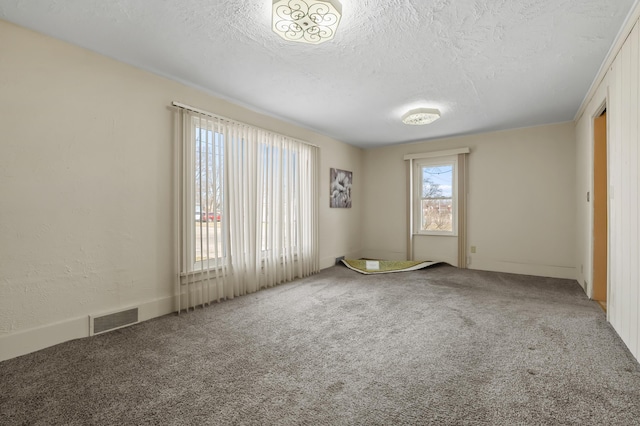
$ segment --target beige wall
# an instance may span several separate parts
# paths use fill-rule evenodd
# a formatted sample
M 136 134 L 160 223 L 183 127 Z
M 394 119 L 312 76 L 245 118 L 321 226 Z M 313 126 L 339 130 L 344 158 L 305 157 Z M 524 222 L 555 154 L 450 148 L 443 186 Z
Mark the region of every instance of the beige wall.
M 634 27 L 627 38 L 627 32 L 621 32 L 624 43 L 619 50 L 612 52 L 615 59 L 599 84 L 592 93 L 576 126 L 578 160 L 577 175 L 578 195 L 593 191 L 593 118 L 598 115 L 606 102 L 607 110 L 608 134 L 608 179 L 609 189 L 608 212 L 608 277 L 607 318 L 636 358 L 640 358 L 640 180 L 639 172 L 640 166 L 640 94 L 640 31 L 638 21 L 633 19 Z M 593 219 L 593 206 L 579 195 L 576 216 L 578 228 L 577 239 L 579 277 L 582 283 L 586 282 L 588 294 L 592 293 Z M 637 17 L 639 13 L 639 5 L 633 14 Z
M 338 255 L 360 255 L 363 178 L 363 151 L 302 128 L 254 112 L 199 91 L 99 55 L 0 21 L 0 236 L 0 360 L 73 338 L 88 335 L 88 315 L 140 304 L 143 319 L 171 312 L 174 276 L 173 203 L 173 111 L 168 107 L 174 100 L 320 145 L 321 151 L 320 266 L 331 266 Z M 353 209 L 329 209 L 329 167 L 354 171 Z
M 365 208 L 363 232 L 363 253 L 365 257 L 399 259 L 406 258 L 407 226 L 406 204 L 407 200 L 405 154 L 410 154 L 466 147 L 471 149 L 468 159 L 468 242 L 467 253 L 470 260 L 469 268 L 568 278 L 575 278 L 575 139 L 573 123 L 560 124 L 393 146 L 365 151 Z M 445 241 L 447 237 L 438 237 L 437 240 L 422 237 L 416 244 L 415 259 L 423 256 L 436 260 L 455 259 L 455 246 Z M 444 257 L 431 248 L 443 245 L 447 250 Z M 478 247 L 476 254 L 469 254 L 470 245 Z

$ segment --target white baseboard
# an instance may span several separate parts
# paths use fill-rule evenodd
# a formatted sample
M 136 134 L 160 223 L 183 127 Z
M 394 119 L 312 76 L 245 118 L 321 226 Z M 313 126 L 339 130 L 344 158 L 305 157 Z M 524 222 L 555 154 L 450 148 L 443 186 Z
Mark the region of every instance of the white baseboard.
M 556 278 L 576 279 L 576 268 L 572 266 L 545 265 L 504 261 L 492 259 L 484 259 L 477 255 L 473 255 L 472 262 L 467 267 L 470 269 L 509 273 Z M 405 253 L 396 252 L 381 250 L 364 250 L 364 257 L 379 259 L 394 260 L 405 260 Z M 434 258 L 428 260 L 437 260 L 446 262 L 454 266 L 457 266 L 457 258 Z
M 469 269 L 484 270 L 489 271 L 510 273 L 546 277 L 559 278 L 576 280 L 576 268 L 571 266 L 543 265 L 491 260 L 487 262 L 474 257 L 471 264 L 467 266 Z
M 18 332 L 0 336 L 0 361 L 6 360 L 20 356 L 75 339 L 89 337 L 89 314 L 83 316 Z M 176 310 L 174 297 L 167 297 L 136 305 L 139 309 L 139 322 L 171 313 Z M 135 306 L 113 307 L 118 310 Z M 99 312 L 90 314 L 99 314 Z
M 89 336 L 88 321 L 88 316 L 72 319 L 31 329 L 10 334 L 0 337 L 0 361 L 2 361 L 37 351 L 67 341 Z

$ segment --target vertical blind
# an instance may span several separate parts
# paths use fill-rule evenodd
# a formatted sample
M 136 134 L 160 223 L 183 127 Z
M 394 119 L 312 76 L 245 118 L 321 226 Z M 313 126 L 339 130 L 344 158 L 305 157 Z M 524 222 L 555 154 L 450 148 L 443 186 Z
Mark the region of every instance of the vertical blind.
M 181 143 L 179 206 L 179 229 L 180 277 L 178 287 L 178 311 L 250 293 L 317 272 L 319 268 L 318 233 L 318 147 L 256 127 L 215 116 L 180 109 Z

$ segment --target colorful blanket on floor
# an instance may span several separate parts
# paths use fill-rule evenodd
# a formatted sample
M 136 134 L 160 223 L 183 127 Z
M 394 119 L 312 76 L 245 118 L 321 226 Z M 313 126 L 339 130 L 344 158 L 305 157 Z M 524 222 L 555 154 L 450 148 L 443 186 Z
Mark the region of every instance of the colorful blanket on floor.
M 349 268 L 357 272 L 364 274 L 376 274 L 400 272 L 411 271 L 428 267 L 443 262 L 433 261 L 399 261 L 371 260 L 359 259 L 355 260 L 351 259 L 343 259 L 342 263 Z

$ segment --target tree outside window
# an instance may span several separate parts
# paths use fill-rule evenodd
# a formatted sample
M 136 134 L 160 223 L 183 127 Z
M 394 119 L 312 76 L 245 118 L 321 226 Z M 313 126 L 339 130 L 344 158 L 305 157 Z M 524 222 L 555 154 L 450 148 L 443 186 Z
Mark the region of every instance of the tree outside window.
M 418 170 L 417 177 L 419 181 L 417 187 L 419 194 L 417 198 L 417 228 L 420 233 L 431 234 L 456 235 L 456 159 L 438 159 L 438 161 L 426 160 L 417 163 Z

